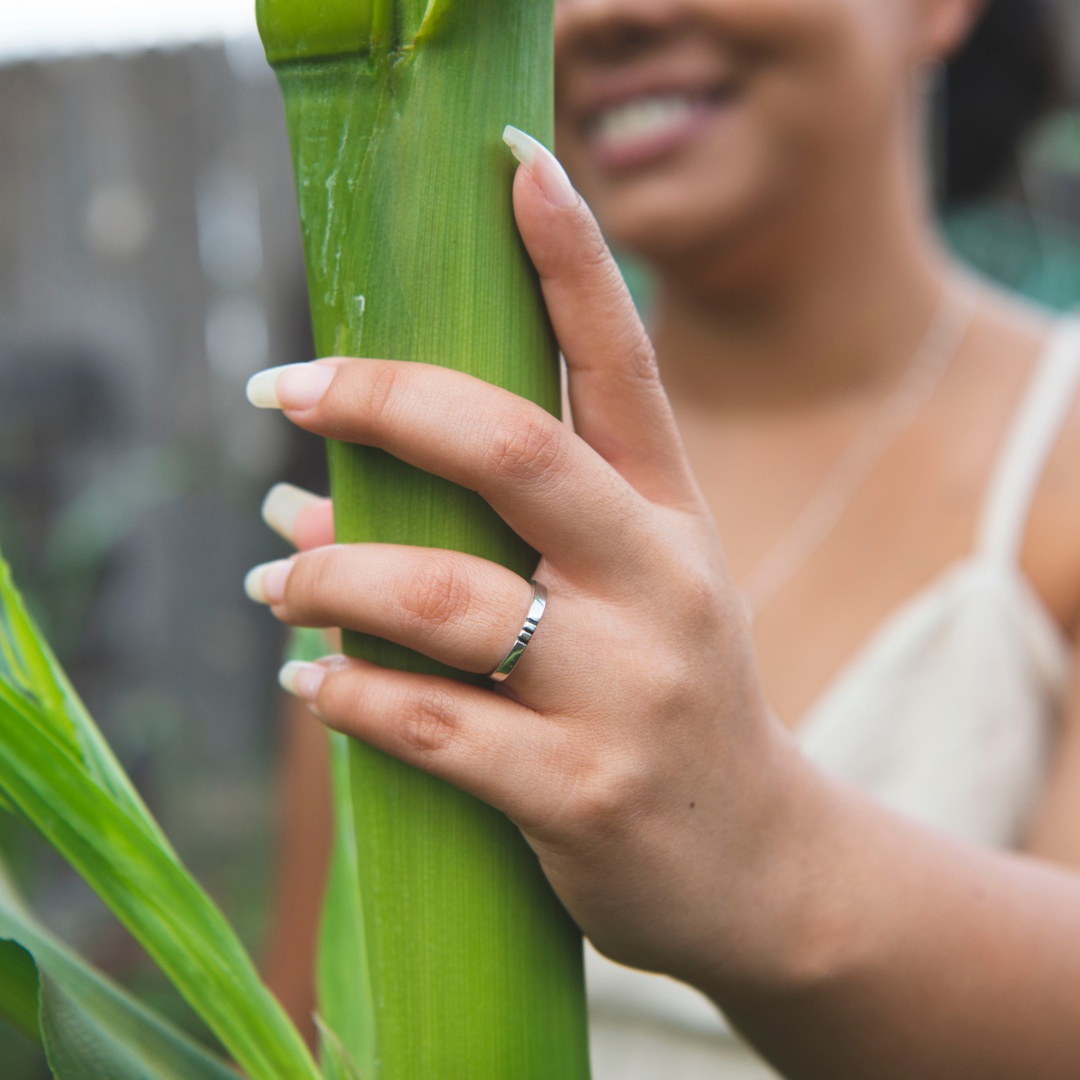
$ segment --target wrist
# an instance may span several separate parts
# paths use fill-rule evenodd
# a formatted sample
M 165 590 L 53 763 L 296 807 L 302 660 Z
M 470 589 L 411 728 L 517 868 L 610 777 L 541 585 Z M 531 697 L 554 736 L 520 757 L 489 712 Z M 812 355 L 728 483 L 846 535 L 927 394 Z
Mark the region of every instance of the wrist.
M 850 891 L 836 888 L 854 869 L 859 798 L 833 782 L 807 762 L 788 733 L 773 720 L 765 726 L 758 770 L 740 783 L 738 828 L 726 824 L 720 858 L 713 866 L 714 890 L 702 925 L 707 928 L 685 971 L 675 973 L 721 1003 L 755 993 L 793 994 L 835 979 L 852 961 L 852 928 L 856 923 Z

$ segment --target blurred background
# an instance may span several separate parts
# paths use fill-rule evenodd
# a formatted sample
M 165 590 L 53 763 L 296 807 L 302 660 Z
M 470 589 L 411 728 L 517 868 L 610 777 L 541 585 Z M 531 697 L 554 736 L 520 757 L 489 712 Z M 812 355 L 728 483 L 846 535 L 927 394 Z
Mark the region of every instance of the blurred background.
M 278 478 L 325 489 L 323 443 L 245 402 L 242 386 L 254 370 L 313 357 L 290 160 L 278 92 L 255 33 L 252 3 L 44 3 L 7 8 L 0 20 L 0 545 L 39 620 L 103 731 L 185 859 L 258 954 L 267 907 L 278 697 L 274 678 L 284 642 L 281 627 L 242 595 L 245 570 L 285 550 L 257 516 L 261 498 Z M 93 960 L 184 1024 L 196 1026 L 167 983 L 72 871 L 8 819 L 0 821 L 4 852 L 41 917 Z M 12 1080 L 48 1075 L 40 1056 L 0 1023 L 0 1076 Z
M 38 618 L 104 732 L 184 858 L 229 915 L 257 956 L 262 948 L 271 876 L 278 699 L 273 677 L 284 645 L 280 626 L 241 594 L 243 572 L 285 548 L 258 520 L 261 496 L 278 479 L 325 491 L 323 446 L 274 414 L 251 409 L 242 397 L 246 377 L 263 367 L 312 357 L 290 162 L 278 91 L 255 34 L 252 0 L 40 0 L 5 12 L 0 25 L 0 545 Z M 1080 303 L 1080 0 L 1059 0 L 1066 83 L 1051 85 L 1036 64 L 987 69 L 982 92 L 994 96 L 994 130 L 963 127 L 965 154 L 949 173 L 933 175 L 944 237 L 973 267 L 1060 311 Z M 0 819 L 0 847 L 41 918 L 101 966 L 193 1031 L 198 1025 L 150 963 L 74 874 L 9 819 Z M 41 1056 L 0 1021 L 0 1072 L 6 1080 L 48 1076 Z M 986 163 L 1010 128 L 1025 129 L 1021 153 Z M 647 307 L 649 283 L 640 266 L 625 264 L 637 300 Z M 1010 34 L 992 4 L 981 34 Z M 945 70 L 932 91 L 939 103 L 951 92 Z M 964 125 L 965 102 L 950 101 L 953 124 Z M 1048 118 L 1028 123 L 1049 99 L 1056 104 Z

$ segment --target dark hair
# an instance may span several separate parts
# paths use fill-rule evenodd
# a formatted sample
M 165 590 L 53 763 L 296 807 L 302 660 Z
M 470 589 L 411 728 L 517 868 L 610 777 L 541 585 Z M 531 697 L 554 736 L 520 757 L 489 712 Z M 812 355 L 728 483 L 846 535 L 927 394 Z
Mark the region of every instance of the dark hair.
M 1020 142 L 1035 123 L 1066 98 L 1066 80 L 1059 13 L 1053 0 L 989 0 L 979 22 L 962 48 L 948 61 L 946 73 L 944 150 L 946 155 L 943 199 L 946 204 L 982 197 L 992 193 L 1003 181 L 1015 163 Z

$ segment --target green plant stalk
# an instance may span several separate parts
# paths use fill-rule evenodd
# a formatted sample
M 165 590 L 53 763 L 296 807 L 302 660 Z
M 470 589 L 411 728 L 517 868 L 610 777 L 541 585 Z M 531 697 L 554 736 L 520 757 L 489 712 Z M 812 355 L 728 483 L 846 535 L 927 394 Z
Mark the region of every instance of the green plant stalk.
M 511 205 L 512 159 L 500 139 L 509 122 L 550 143 L 552 128 L 552 0 L 259 0 L 258 13 L 263 40 L 282 87 L 293 155 L 318 355 L 363 355 L 443 364 L 500 385 L 557 412 L 557 352 L 536 279 L 516 232 Z M 580 937 L 517 830 L 503 815 L 461 792 L 354 741 L 348 757 L 361 905 L 379 1074 L 385 1080 L 575 1080 L 589 1075 Z M 331 443 L 331 479 L 338 540 L 400 543 L 470 551 L 530 577 L 538 558 L 476 494 L 416 470 L 378 450 Z M 389 643 L 347 633 L 345 651 L 390 667 L 470 678 Z M 337 1018 L 336 1033 L 355 1056 L 369 1051 Z

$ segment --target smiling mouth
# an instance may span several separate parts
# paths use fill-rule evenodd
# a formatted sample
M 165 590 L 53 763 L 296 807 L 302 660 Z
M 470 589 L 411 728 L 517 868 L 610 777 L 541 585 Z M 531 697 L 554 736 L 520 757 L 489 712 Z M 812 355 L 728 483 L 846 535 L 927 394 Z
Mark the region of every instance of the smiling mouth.
M 662 157 L 690 139 L 736 96 L 735 86 L 727 85 L 702 92 L 666 91 L 643 94 L 610 104 L 593 115 L 587 125 L 589 141 L 603 164 L 610 167 L 623 167 L 641 164 Z

